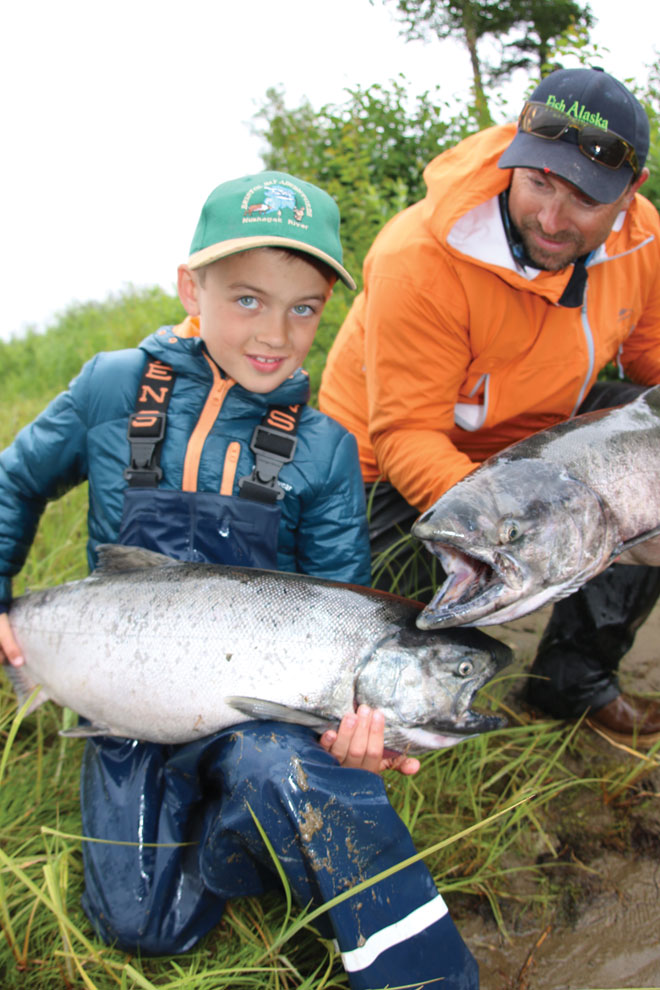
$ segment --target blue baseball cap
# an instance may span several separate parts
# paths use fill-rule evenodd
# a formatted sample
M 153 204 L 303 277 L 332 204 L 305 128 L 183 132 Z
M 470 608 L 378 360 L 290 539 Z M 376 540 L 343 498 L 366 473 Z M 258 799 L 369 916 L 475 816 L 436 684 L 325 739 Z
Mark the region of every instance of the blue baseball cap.
M 624 85 L 609 74 L 598 68 L 556 70 L 543 79 L 531 95 L 521 114 L 518 133 L 498 161 L 499 168 L 527 167 L 549 171 L 574 185 L 597 202 L 606 203 L 615 201 L 642 169 L 648 155 L 650 134 L 648 117 L 642 105 Z M 525 130 L 526 120 L 533 117 L 525 112 L 534 109 L 534 119 L 539 120 L 542 116 L 538 109 L 551 111 L 558 122 L 554 132 L 560 132 L 555 140 L 551 127 L 538 126 L 534 134 L 534 123 Z M 622 148 L 621 157 L 627 155 L 620 165 L 603 165 L 610 151 L 616 157 L 616 148 Z M 562 132 L 561 119 L 566 120 L 566 128 Z

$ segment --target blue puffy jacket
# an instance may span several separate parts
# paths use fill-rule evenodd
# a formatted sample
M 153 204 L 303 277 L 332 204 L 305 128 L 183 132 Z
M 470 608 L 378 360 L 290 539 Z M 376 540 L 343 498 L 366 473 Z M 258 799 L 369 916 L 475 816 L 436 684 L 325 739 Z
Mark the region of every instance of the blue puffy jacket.
M 94 549 L 99 542 L 117 542 L 126 485 L 123 472 L 129 461 L 129 446 L 126 434 L 147 354 L 173 367 L 177 375 L 167 415 L 167 428 L 160 461 L 164 476 L 160 487 L 181 489 L 186 447 L 214 380 L 199 337 L 177 336 L 172 327 L 164 327 L 144 340 L 138 348 L 98 354 L 86 364 L 67 390 L 55 398 L 39 417 L 21 431 L 12 445 L 0 454 L 0 604 L 11 601 L 11 579 L 22 568 L 46 502 L 87 479 L 89 483 L 88 556 L 91 569 L 95 563 Z M 359 584 L 370 584 L 370 560 L 363 487 L 354 437 L 336 422 L 305 405 L 298 427 L 298 444 L 293 461 L 283 466 L 278 479 L 285 492 L 279 530 L 277 568 Z M 234 440 L 241 445 L 234 485 L 234 494 L 238 493 L 238 478 L 251 473 L 255 458 L 249 447 L 255 425 L 261 421 L 269 406 L 305 403 L 309 395 L 308 376 L 300 370 L 270 394 L 255 394 L 234 383 L 228 390 L 202 450 L 196 490 L 219 492 L 227 446 Z

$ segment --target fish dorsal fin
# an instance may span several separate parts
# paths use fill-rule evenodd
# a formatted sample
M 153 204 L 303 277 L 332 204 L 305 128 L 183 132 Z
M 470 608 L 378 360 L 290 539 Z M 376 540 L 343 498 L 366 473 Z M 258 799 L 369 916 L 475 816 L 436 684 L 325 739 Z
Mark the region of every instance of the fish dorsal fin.
M 240 696 L 224 697 L 224 703 L 238 711 L 249 718 L 260 720 L 273 720 L 306 726 L 320 733 L 337 726 L 339 720 L 330 718 L 319 713 L 295 708 L 275 702 L 262 699 Z
M 96 548 L 98 563 L 95 573 L 106 573 L 132 571 L 158 567 L 178 565 L 180 562 L 166 555 L 138 547 L 128 546 L 117 544 L 99 544 Z

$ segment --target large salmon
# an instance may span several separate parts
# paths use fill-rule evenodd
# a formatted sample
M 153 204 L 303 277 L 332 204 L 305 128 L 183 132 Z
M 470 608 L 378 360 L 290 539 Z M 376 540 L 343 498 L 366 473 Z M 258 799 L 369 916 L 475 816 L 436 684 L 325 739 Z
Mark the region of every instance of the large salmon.
M 533 435 L 498 453 L 447 491 L 414 525 L 412 532 L 439 558 L 448 577 L 416 621 L 419 628 L 428 630 L 463 625 L 487 625 L 509 621 L 572 593 L 613 562 L 660 565 L 660 384 L 644 392 L 636 401 L 620 407 L 584 414 Z
M 93 723 L 69 734 L 107 734 L 167 743 L 184 743 L 253 716 L 297 721 L 322 731 L 361 702 L 383 709 L 386 717 L 386 745 L 415 752 L 443 747 L 503 724 L 498 717 L 474 713 L 470 708 L 474 693 L 511 659 L 509 649 L 477 630 L 421 633 L 414 624 L 422 605 L 384 593 L 295 574 L 180 562 L 136 548 L 109 546 L 99 548 L 100 567 L 85 579 L 21 596 L 11 606 L 10 621 L 27 663 L 20 668 L 5 667 L 22 698 L 39 683 L 45 696 L 78 712 Z

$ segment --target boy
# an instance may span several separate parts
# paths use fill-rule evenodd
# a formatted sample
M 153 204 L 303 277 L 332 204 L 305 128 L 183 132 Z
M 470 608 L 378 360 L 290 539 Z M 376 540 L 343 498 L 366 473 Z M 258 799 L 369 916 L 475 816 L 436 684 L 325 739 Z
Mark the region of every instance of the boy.
M 282 173 L 266 172 L 222 184 L 208 197 L 195 232 L 188 263 L 179 267 L 177 290 L 188 316 L 181 326 L 160 328 L 136 349 L 97 355 L 0 458 L 0 598 L 10 604 L 10 579 L 22 566 L 46 499 L 86 478 L 89 482 L 89 560 L 100 541 L 139 545 L 183 559 L 275 568 L 356 583 L 369 583 L 369 551 L 362 484 L 354 438 L 336 423 L 307 406 L 308 382 L 301 368 L 336 277 L 356 288 L 343 266 L 335 201 L 314 186 Z M 164 746 L 124 739 L 89 738 L 80 775 L 83 835 L 111 841 L 83 843 L 86 912 L 103 939 L 150 955 L 186 951 L 220 919 L 227 897 L 258 894 L 277 883 L 271 859 L 252 818 L 250 808 L 267 833 L 300 903 L 323 904 L 347 887 L 415 854 L 409 834 L 389 805 L 378 771 L 390 762 L 383 751 L 383 715 L 363 707 L 318 741 L 308 729 L 276 723 L 246 723 L 186 746 Z M 337 940 L 354 988 L 445 978 L 445 987 L 477 987 L 476 965 L 458 935 L 424 865 L 416 864 L 321 916 L 323 932 Z M 0 646 L 13 664 L 22 662 L 6 615 L 0 615 Z M 417 760 L 399 761 L 402 772 L 416 772 Z

